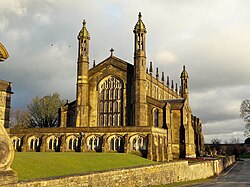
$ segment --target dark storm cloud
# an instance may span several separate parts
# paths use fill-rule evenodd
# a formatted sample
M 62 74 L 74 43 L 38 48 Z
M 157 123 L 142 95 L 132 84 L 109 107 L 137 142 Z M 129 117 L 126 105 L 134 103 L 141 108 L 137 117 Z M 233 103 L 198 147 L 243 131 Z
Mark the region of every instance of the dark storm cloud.
M 42 96 L 56 91 L 65 99 L 73 100 L 75 96 L 77 49 L 77 36 L 82 24 L 82 19 L 86 19 L 91 38 L 90 45 L 90 67 L 94 59 L 98 63 L 109 56 L 111 47 L 115 49 L 114 55 L 133 64 L 133 29 L 137 19 L 138 11 L 142 12 L 147 31 L 147 61 L 153 61 L 154 68 L 158 67 L 178 83 L 182 66 L 186 65 L 189 75 L 190 100 L 193 113 L 202 119 L 204 123 L 204 132 L 207 141 L 214 137 L 225 137 L 238 136 L 243 140 L 242 134 L 244 130 L 244 124 L 239 117 L 239 107 L 242 100 L 249 97 L 250 93 L 249 74 L 250 50 L 249 46 L 250 40 L 249 8 L 250 2 L 233 0 L 223 1 L 212 0 L 202 1 L 193 0 L 189 1 L 172 1 L 164 0 L 148 1 L 140 0 L 136 1 L 106 0 L 102 1 L 96 0 L 91 1 L 81 0 L 70 1 L 64 0 L 2 0 L 0 8 L 0 39 L 10 53 L 10 57 L 0 68 L 0 79 L 5 79 L 13 82 L 14 93 L 12 103 L 12 108 L 24 108 L 36 94 Z

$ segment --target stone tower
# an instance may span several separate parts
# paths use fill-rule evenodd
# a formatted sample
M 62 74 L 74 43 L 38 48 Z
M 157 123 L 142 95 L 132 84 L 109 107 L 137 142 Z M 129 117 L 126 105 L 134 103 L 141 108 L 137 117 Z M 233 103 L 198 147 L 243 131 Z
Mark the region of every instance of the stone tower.
M 185 64 L 183 67 L 183 71 L 182 71 L 181 75 L 180 79 L 181 77 L 181 96 L 186 99 L 187 99 L 187 101 L 189 100 L 189 96 L 188 85 L 188 74 L 185 68 Z
M 88 31 L 87 30 L 86 26 L 86 22 L 84 19 L 82 28 L 79 33 L 78 37 L 79 43 L 78 49 L 77 76 L 77 105 L 77 110 L 76 127 L 87 127 L 89 123 L 89 94 L 88 81 L 89 61 L 89 44 L 90 36 Z
M 146 28 L 142 20 L 142 16 L 139 12 L 138 19 L 138 20 L 133 31 L 134 33 L 134 62 L 135 90 L 135 125 L 138 126 L 147 126 L 147 114 L 146 93 Z

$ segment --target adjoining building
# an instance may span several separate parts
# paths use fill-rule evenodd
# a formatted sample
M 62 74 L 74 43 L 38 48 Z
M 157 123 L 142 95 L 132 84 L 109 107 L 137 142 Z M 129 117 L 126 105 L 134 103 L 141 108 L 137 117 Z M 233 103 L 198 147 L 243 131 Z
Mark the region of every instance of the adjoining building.
M 11 96 L 12 92 L 11 91 L 12 83 L 7 81 L 1 80 L 0 81 L 0 125 L 4 126 L 5 127 L 9 127 L 9 123 L 10 109 Z M 0 63 L 9 57 L 9 55 L 7 51 L 4 46 L 0 43 Z
M 115 56 L 112 48 L 110 56 L 98 64 L 94 62 L 92 68 L 89 68 L 89 55 L 90 35 L 87 29 L 85 19 L 78 36 L 77 88 L 76 93 L 76 100 L 66 104 L 60 108 L 60 127 L 56 128 L 16 129 L 11 129 L 10 133 L 14 146 L 17 151 L 73 151 L 86 152 L 90 151 L 103 152 L 119 152 L 139 154 L 149 159 L 157 161 L 167 161 L 177 158 L 194 157 L 202 154 L 204 142 L 202 132 L 202 124 L 201 120 L 193 115 L 189 103 L 188 74 L 184 65 L 180 78 L 181 84 L 179 89 L 169 78 L 165 78 L 164 72 L 160 73 L 157 67 L 155 78 L 153 75 L 152 61 L 147 69 L 146 50 L 146 37 L 147 33 L 145 25 L 142 20 L 141 12 L 139 13 L 138 20 L 134 28 L 134 64 L 127 62 Z
M 0 80 L 0 171 L 1 175 L 0 186 L 8 186 L 12 184 L 17 182 L 17 175 L 10 167 L 14 158 L 14 151 L 11 140 L 6 131 L 5 127 L 9 127 L 10 106 L 11 96 L 12 92 L 11 91 L 11 83 L 3 80 Z M 9 57 L 9 55 L 5 47 L 0 43 L 0 62 L 1 62 L 5 60 Z

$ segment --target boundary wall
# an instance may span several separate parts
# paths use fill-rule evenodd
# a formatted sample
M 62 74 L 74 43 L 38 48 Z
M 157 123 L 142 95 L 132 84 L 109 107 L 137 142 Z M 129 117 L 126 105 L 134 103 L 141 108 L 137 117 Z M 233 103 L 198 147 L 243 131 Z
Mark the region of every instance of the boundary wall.
M 13 184 L 10 186 L 25 187 L 40 187 L 45 186 L 62 187 L 67 186 L 82 187 L 89 187 L 93 186 L 100 187 L 107 186 L 111 187 L 116 186 L 127 186 L 131 187 L 140 186 L 146 186 L 166 184 L 185 181 L 208 178 L 218 174 L 226 168 L 235 162 L 235 156 L 230 156 L 228 157 L 214 160 L 210 160 L 193 163 L 189 164 L 187 160 L 172 162 L 164 163 L 160 163 L 151 165 L 128 168 L 124 168 L 105 171 L 92 172 L 88 173 L 66 176 L 57 177 L 42 179 L 37 179 L 29 181 L 18 182 L 17 184 Z

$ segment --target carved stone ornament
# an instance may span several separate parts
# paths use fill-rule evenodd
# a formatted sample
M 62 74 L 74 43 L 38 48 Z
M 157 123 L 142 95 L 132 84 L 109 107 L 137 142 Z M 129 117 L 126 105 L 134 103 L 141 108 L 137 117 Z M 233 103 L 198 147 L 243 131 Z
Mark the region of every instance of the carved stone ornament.
M 9 169 L 14 157 L 14 151 L 13 146 L 8 135 L 5 130 L 3 126 L 1 124 L 0 127 L 0 171 L 8 170 Z

